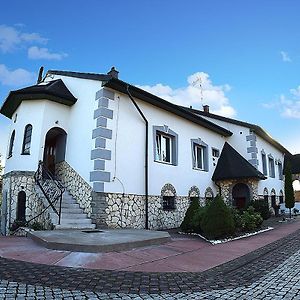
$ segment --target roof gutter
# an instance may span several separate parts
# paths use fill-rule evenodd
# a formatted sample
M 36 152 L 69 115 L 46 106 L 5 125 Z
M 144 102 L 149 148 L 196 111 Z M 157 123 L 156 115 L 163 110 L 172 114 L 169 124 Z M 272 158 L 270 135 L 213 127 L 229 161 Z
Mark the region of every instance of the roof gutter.
M 149 185 L 148 172 L 148 151 L 149 153 L 148 146 L 148 137 L 149 133 L 148 128 L 148 121 L 147 119 L 140 108 L 136 102 L 133 98 L 129 90 L 129 85 L 127 85 L 127 94 L 136 108 L 140 115 L 143 119 L 145 123 L 145 229 L 149 229 L 148 222 L 148 189 Z

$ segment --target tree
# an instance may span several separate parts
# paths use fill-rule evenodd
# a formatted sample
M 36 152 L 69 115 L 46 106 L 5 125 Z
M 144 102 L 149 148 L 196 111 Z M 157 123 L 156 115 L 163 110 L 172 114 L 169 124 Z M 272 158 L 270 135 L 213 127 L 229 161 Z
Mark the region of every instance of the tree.
M 294 191 L 293 187 L 292 180 L 291 166 L 289 160 L 286 165 L 285 172 L 285 181 L 284 185 L 285 197 L 285 207 L 288 208 L 289 208 L 290 214 L 290 219 L 291 217 L 291 210 L 294 206 L 295 204 Z

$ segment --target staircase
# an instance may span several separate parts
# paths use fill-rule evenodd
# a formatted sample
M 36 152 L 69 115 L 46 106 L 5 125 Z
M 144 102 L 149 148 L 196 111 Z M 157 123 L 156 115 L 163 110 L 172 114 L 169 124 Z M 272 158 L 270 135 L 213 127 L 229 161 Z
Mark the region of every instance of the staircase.
M 30 220 L 31 221 L 35 219 L 45 211 L 48 210 L 50 215 L 51 221 L 55 229 L 94 229 L 95 227 L 91 220 L 83 210 L 72 196 L 71 194 L 67 192 L 62 184 L 58 179 L 53 176 L 45 166 L 41 160 L 39 163 L 38 169 L 35 174 L 36 190 L 45 207 L 41 213 Z
M 58 223 L 58 217 L 56 213 L 52 212 L 50 214 L 52 222 L 56 229 L 95 229 L 95 224 L 92 224 L 91 220 L 83 210 L 72 196 L 71 194 L 66 191 L 62 194 L 61 215 L 61 221 L 59 226 Z M 59 209 L 59 202 L 55 206 L 58 211 Z

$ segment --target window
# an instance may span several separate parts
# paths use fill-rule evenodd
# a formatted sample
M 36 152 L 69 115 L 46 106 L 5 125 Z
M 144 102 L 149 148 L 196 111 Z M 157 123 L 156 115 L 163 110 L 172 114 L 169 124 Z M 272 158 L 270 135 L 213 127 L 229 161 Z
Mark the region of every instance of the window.
M 175 196 L 163 196 L 163 210 L 174 210 L 175 208 Z
M 14 132 L 12 132 L 9 145 L 8 158 L 12 157 L 13 151 L 14 142 L 15 136 L 15 130 L 12 131 Z
M 156 153 L 155 160 L 163 162 L 170 163 L 172 162 L 172 141 L 171 137 L 157 132 L 156 137 Z
M 26 125 L 24 132 L 24 136 L 22 150 L 22 154 L 26 154 L 29 155 L 30 153 L 31 140 L 32 132 L 32 125 L 28 124 L 29 125 Z
M 177 165 L 178 163 L 178 135 L 173 131 L 165 125 L 163 126 L 153 126 L 153 145 L 154 161 L 159 162 L 161 162 L 172 165 Z
M 268 175 L 267 170 L 267 166 L 266 155 L 264 151 L 263 150 L 261 154 L 262 156 L 262 162 L 263 174 L 267 176 Z
M 283 171 L 282 162 L 280 161 L 278 161 L 278 169 L 279 179 L 282 180 L 283 180 Z
M 208 146 L 199 138 L 197 139 L 193 139 L 191 140 L 192 152 L 192 163 L 193 169 L 205 171 L 208 171 Z
M 212 148 L 212 156 L 218 158 L 220 155 L 220 151 L 218 149 L 214 148 Z
M 204 170 L 204 151 L 203 147 L 200 146 L 196 144 L 194 144 L 194 155 L 195 163 L 194 168 L 201 170 Z
M 269 176 L 273 178 L 275 178 L 275 172 L 274 157 L 273 159 L 272 155 L 268 155 L 269 169 Z

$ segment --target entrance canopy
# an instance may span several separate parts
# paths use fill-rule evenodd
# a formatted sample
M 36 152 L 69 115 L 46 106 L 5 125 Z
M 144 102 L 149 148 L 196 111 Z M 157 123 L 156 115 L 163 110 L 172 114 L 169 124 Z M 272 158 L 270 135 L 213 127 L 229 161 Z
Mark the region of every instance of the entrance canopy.
M 232 146 L 225 142 L 225 143 L 212 178 L 213 181 L 216 181 L 232 179 L 255 178 L 259 180 L 263 180 L 267 178 L 250 163 L 235 150 Z

